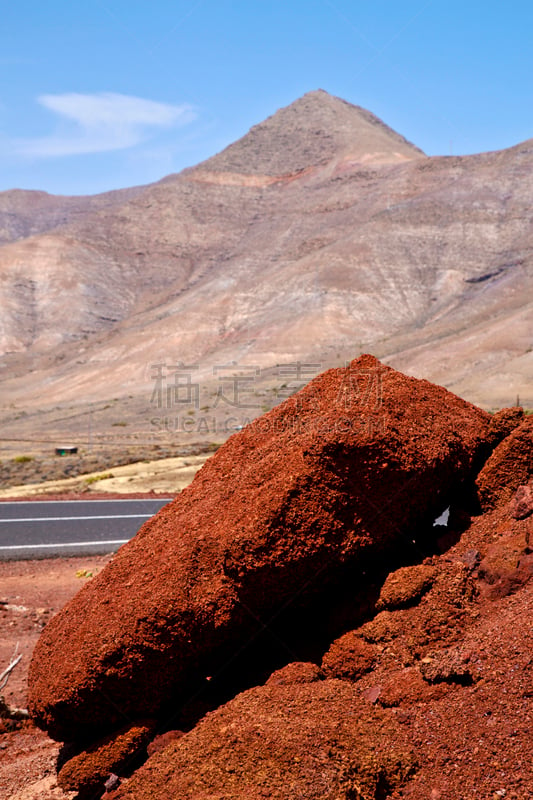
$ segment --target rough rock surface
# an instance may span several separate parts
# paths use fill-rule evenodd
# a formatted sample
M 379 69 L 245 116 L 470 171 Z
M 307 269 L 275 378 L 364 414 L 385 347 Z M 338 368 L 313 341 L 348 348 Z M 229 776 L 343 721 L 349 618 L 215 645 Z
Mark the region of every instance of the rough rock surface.
M 111 773 L 120 773 L 123 768 L 131 768 L 135 758 L 141 751 L 145 750 L 153 735 L 155 727 L 155 722 L 149 720 L 128 726 L 113 736 L 107 738 L 68 760 L 64 766 L 59 770 L 58 779 L 58 785 L 65 791 L 76 790 L 82 794 L 92 793 L 93 796 L 104 789 L 105 784 Z
M 517 427 L 524 421 L 524 412 L 523 407 L 515 406 L 501 409 L 492 415 L 489 427 L 489 439 L 492 446 L 496 446 L 505 438 Z
M 356 679 L 373 668 L 376 661 L 376 648 L 353 632 L 349 631 L 333 643 L 322 660 L 322 670 L 328 677 Z
M 524 521 L 524 531 L 513 535 L 511 526 L 503 532 L 505 536 L 505 547 L 502 547 L 500 542 L 496 542 L 487 546 L 485 556 L 481 562 L 477 573 L 480 580 L 480 590 L 488 599 L 495 599 L 506 596 L 515 592 L 531 579 L 533 572 L 533 556 L 529 547 L 531 535 L 531 527 L 529 521 Z
M 509 502 L 519 486 L 527 484 L 529 479 L 533 476 L 533 416 L 527 416 L 498 446 L 487 461 L 480 473 L 477 480 L 478 492 L 483 509 L 488 510 Z
M 472 684 L 474 679 L 471 668 L 467 665 L 470 659 L 470 655 L 461 651 L 459 648 L 446 648 L 446 649 L 434 652 L 430 652 L 421 660 L 420 671 L 424 679 L 430 683 L 457 683 L 467 685 Z
M 272 673 L 267 682 L 267 685 L 285 685 L 307 683 L 318 681 L 323 677 L 321 670 L 317 665 L 309 662 L 293 662 Z
M 313 799 L 363 800 L 429 800 L 530 799 L 533 776 L 530 754 L 532 679 L 531 672 L 533 581 L 525 582 L 511 594 L 492 599 L 483 592 L 484 573 L 464 564 L 463 557 L 474 550 L 505 570 L 520 546 L 523 554 L 529 521 L 512 519 L 508 506 L 475 518 L 454 547 L 431 560 L 436 579 L 426 593 L 407 608 L 380 612 L 375 619 L 387 617 L 387 627 L 370 621 L 341 638 L 330 649 L 372 637 L 374 660 L 370 669 L 340 681 L 328 677 L 323 681 L 309 665 L 289 665 L 286 672 L 309 676 L 307 683 L 268 681 L 266 686 L 247 691 L 206 717 L 196 728 L 146 762 L 117 792 L 117 800 L 162 800 L 173 796 L 185 800 L 266 800 Z
M 132 720 L 159 713 L 173 695 L 183 697 L 202 676 L 211 676 L 283 606 L 303 607 L 327 597 L 328 586 L 353 580 L 379 555 L 382 569 L 391 547 L 412 541 L 414 531 L 430 522 L 442 511 L 461 482 L 471 477 L 486 437 L 490 416 L 439 387 L 406 376 L 380 364 L 372 356 L 363 356 L 346 368 L 327 371 L 267 415 L 234 436 L 208 461 L 189 487 L 144 526 L 135 538 L 48 624 L 36 648 L 29 674 L 30 708 L 34 719 L 56 739 L 86 739 L 121 725 L 124 714 Z M 456 586 L 442 592 L 460 590 L 463 579 L 460 575 Z
M 199 165 L 198 170 L 225 174 L 272 176 L 295 175 L 299 172 L 335 159 L 345 158 L 354 161 L 389 163 L 393 164 L 426 157 L 423 152 L 387 126 L 371 113 L 366 110 L 331 96 L 326 92 L 319 90 L 310 93 L 253 128 L 243 138 L 232 144 L 223 151 Z
M 437 641 L 445 645 L 450 643 L 461 629 L 471 609 L 476 593 L 476 587 L 472 574 L 461 560 L 439 564 L 438 574 L 430 590 L 420 598 L 419 603 L 414 607 L 380 611 L 374 617 L 359 628 L 358 632 L 366 641 L 385 649 L 390 648 L 394 650 L 404 666 L 413 661 L 413 657 L 420 658 L 425 654 L 428 641 Z M 398 641 L 402 643 L 400 648 Z
M 533 480 L 530 480 L 529 483 L 518 487 L 517 491 L 512 501 L 511 508 L 511 514 L 516 519 L 524 519 L 532 514 L 533 514 Z
M 435 578 L 435 568 L 430 564 L 420 564 L 399 569 L 388 576 L 383 586 L 376 604 L 376 610 L 399 608 L 412 604 L 422 596 L 431 586 Z
M 379 800 L 401 786 L 415 770 L 416 757 L 408 736 L 392 711 L 371 707 L 348 682 L 329 679 L 318 683 L 256 687 L 240 695 L 225 706 L 210 714 L 192 731 L 150 759 L 116 795 L 122 800 L 167 800 L 171 797 L 186 800 L 210 800 L 226 798 L 293 800 L 298 797 L 307 800 L 344 800 L 360 798 Z

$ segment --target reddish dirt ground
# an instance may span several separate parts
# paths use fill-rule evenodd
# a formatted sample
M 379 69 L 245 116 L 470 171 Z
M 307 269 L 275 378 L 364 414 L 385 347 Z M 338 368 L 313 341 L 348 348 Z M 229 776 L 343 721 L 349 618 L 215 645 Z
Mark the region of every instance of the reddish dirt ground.
M 47 559 L 34 561 L 0 562 L 0 625 L 2 632 L 0 640 L 0 673 L 5 669 L 16 651 L 23 657 L 13 671 L 2 694 L 9 705 L 24 708 L 27 704 L 27 672 L 33 648 L 46 622 L 89 580 L 90 573 L 97 574 L 112 556 L 91 556 L 86 558 Z M 59 746 L 28 721 L 11 729 L 0 721 L 0 797 L 6 800 L 29 798 L 44 800 L 71 797 L 55 787 L 55 767 Z

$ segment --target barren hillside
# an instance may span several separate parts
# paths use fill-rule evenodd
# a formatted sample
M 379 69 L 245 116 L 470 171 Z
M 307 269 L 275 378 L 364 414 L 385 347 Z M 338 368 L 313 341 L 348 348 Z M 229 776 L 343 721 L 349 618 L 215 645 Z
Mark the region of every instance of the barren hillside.
M 32 193 L 4 193 L 1 199 L 4 244 L 0 249 L 0 332 L 4 426 L 27 432 L 48 429 L 47 408 L 78 408 L 115 398 L 124 398 L 124 413 L 131 424 L 146 428 L 154 382 L 153 365 L 190 364 L 201 386 L 217 385 L 216 365 L 254 366 L 258 387 L 281 365 L 300 361 L 324 368 L 369 350 L 406 372 L 438 382 L 488 408 L 520 401 L 533 406 L 532 224 L 531 219 L 533 139 L 504 151 L 465 157 L 428 157 L 365 110 L 319 91 L 310 93 L 253 128 L 246 136 L 203 164 L 140 189 L 93 198 L 53 198 Z

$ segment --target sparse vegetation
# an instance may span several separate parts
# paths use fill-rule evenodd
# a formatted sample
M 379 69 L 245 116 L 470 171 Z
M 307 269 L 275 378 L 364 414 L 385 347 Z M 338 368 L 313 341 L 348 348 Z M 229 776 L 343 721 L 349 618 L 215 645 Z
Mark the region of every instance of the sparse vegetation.
M 164 446 L 156 443 L 125 446 L 118 445 L 116 441 L 110 444 L 94 445 L 90 450 L 80 445 L 77 455 L 57 457 L 52 446 L 46 444 L 40 451 L 34 451 L 29 455 L 20 463 L 14 459 L 21 451 L 14 450 L 5 456 L 0 463 L 0 482 L 4 490 L 17 486 L 29 484 L 37 484 L 69 478 L 80 478 L 78 488 L 87 487 L 85 477 L 111 472 L 116 467 L 143 461 L 147 463 L 164 458 L 198 455 L 216 450 L 220 444 L 208 447 L 201 441 L 186 446 L 181 442 L 167 442 Z
M 94 574 L 93 570 L 84 569 L 80 569 L 75 572 L 77 578 L 92 578 Z
M 93 475 L 86 478 L 85 481 L 86 484 L 89 485 L 99 481 L 114 477 L 113 473 L 109 472 L 110 473 L 105 473 L 97 475 Z
M 14 463 L 25 463 L 30 462 L 34 460 L 34 456 L 25 455 L 21 455 L 13 458 Z

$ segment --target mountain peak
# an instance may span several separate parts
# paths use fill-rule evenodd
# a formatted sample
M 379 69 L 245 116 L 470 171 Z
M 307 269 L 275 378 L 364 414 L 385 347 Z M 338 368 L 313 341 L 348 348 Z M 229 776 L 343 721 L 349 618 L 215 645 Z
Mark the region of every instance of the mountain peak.
M 423 152 L 389 127 L 369 111 L 330 94 L 322 88 L 309 92 L 255 126 L 243 137 L 199 166 L 201 170 L 257 175 L 279 176 L 292 173 L 336 159 L 346 158 L 356 161 L 379 163 L 391 163 L 423 157 Z

